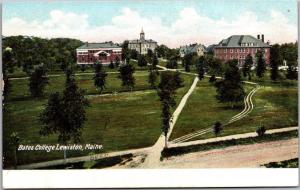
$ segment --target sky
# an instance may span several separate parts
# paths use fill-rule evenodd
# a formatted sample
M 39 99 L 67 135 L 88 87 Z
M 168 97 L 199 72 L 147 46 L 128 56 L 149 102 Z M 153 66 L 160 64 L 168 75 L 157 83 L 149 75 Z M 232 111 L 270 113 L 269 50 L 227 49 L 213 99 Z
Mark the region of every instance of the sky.
M 273 43 L 295 42 L 297 39 L 297 0 L 185 0 L 123 0 L 65 1 L 41 1 L 3 1 L 3 36 L 21 35 L 36 36 L 45 38 L 62 37 L 66 37 L 79 39 L 86 42 L 101 42 L 106 41 L 121 42 L 125 40 L 137 39 L 142 28 L 147 39 L 152 39 L 173 48 L 193 43 L 200 43 L 206 45 L 215 44 L 232 35 L 251 35 L 264 34 L 266 39 Z

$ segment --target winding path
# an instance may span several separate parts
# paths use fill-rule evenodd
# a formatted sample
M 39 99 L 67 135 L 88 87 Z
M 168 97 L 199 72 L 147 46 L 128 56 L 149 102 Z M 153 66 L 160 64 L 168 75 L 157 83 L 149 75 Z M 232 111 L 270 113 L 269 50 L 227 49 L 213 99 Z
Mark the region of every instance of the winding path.
M 161 134 L 159 138 L 155 144 L 149 149 L 148 148 L 147 155 L 148 155 L 145 160 L 140 166 L 142 168 L 154 168 L 158 166 L 160 161 L 161 152 L 164 148 L 165 144 L 165 138 L 164 134 Z M 193 83 L 188 91 L 181 100 L 178 106 L 172 116 L 172 120 L 170 122 L 170 128 L 167 135 L 167 140 L 170 136 L 170 134 L 171 134 L 176 122 L 178 117 L 183 109 L 186 103 L 189 96 L 191 95 L 195 88 L 199 79 L 197 78 L 199 77 L 195 77 Z
M 258 84 L 255 88 L 251 91 L 249 93 L 244 99 L 244 106 L 245 104 L 244 110 L 232 117 L 227 123 L 222 126 L 224 126 L 242 119 L 245 117 L 253 110 L 254 106 L 252 100 L 252 98 L 255 93 L 260 87 Z M 213 126 L 210 126 L 210 127 L 203 129 L 197 131 L 180 137 L 175 139 L 171 141 L 172 144 L 177 143 L 184 142 L 194 138 L 208 133 L 213 131 Z

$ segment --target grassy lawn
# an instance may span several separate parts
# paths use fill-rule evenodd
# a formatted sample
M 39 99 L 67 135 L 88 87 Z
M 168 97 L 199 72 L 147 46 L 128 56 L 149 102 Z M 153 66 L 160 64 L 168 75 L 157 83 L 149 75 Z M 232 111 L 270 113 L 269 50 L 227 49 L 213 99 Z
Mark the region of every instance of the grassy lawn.
M 231 117 L 238 113 L 243 109 L 242 104 L 236 108 L 232 109 L 226 104 L 217 102 L 215 97 L 216 93 L 216 90 L 213 84 L 209 83 L 207 77 L 198 82 L 197 86 L 194 91 L 189 98 L 182 112 L 179 117 L 171 136 L 170 141 L 181 136 L 194 132 L 198 130 L 207 128 L 213 125 L 217 121 L 224 123 L 228 122 Z M 246 84 L 246 91 L 249 91 L 250 87 Z
M 82 131 L 82 143 L 97 144 L 102 144 L 104 149 L 94 152 L 107 152 L 146 147 L 153 145 L 156 141 L 161 133 L 160 104 L 156 91 L 152 90 L 143 90 L 145 91 L 124 92 L 116 95 L 100 96 L 88 96 L 91 105 L 87 109 L 87 120 Z M 9 142 L 9 137 L 12 132 L 18 132 L 20 139 L 20 143 L 25 145 L 48 144 L 57 144 L 57 135 L 53 135 L 45 137 L 41 137 L 39 133 L 41 124 L 39 122 L 38 117 L 44 107 L 47 100 L 45 98 L 32 100 L 28 95 L 26 81 L 25 79 L 17 88 L 15 82 L 19 82 L 19 80 L 13 82 L 15 97 L 29 97 L 28 100 L 8 101 L 5 106 L 6 109 L 3 114 L 4 145 L 4 157 L 5 167 L 11 166 L 13 161 L 12 145 Z M 63 152 L 55 151 L 48 153 L 41 151 L 18 151 L 19 164 L 25 164 L 63 158 Z M 187 75 L 183 75 L 185 86 L 177 90 L 177 103 L 187 91 L 193 82 L 193 77 Z M 47 89 L 47 92 L 54 91 L 62 91 L 64 78 L 59 77 L 55 77 L 50 81 L 50 85 Z M 91 93 L 94 89 L 92 81 L 81 76 L 76 78 L 80 87 L 87 89 Z M 140 73 L 136 73 L 137 82 L 141 87 L 148 86 L 146 71 L 144 74 Z M 109 74 L 109 78 L 114 78 L 108 81 L 111 84 L 110 89 L 116 89 L 120 90 L 120 83 L 115 78 L 114 74 Z M 94 151 L 68 151 L 68 157 L 87 155 Z
M 15 78 L 28 77 L 26 73 L 23 71 L 21 67 L 15 67 L 13 73 L 9 73 L 8 76 L 11 78 Z M 85 72 L 81 71 L 80 65 L 79 67 L 75 67 L 75 72 L 76 74 L 87 73 L 94 73 L 94 70 L 93 65 L 86 65 Z M 130 63 L 134 65 L 136 70 L 140 71 L 143 70 L 148 70 L 148 67 L 141 67 L 137 65 L 137 61 L 132 59 L 131 58 Z M 64 72 L 58 67 L 57 68 L 47 72 L 48 75 L 58 74 L 62 74 L 63 76 Z M 114 72 L 118 71 L 118 67 L 117 69 L 116 67 L 112 69 L 107 66 L 105 66 L 103 67 L 106 72 Z
M 272 83 L 267 81 L 265 86 L 259 89 L 253 97 L 254 108 L 250 114 L 244 118 L 224 127 L 224 129 L 219 136 L 224 136 L 242 133 L 253 132 L 259 127 L 263 125 L 266 129 L 272 129 L 298 125 L 298 108 L 297 81 L 284 81 L 276 83 Z M 221 123 L 225 123 L 233 116 L 243 110 L 243 106 L 238 109 L 232 109 L 223 104 L 217 102 L 215 98 L 215 88 L 208 83 L 206 78 L 205 80 L 199 82 L 196 89 L 190 97 L 183 111 L 179 117 L 171 136 L 171 140 L 198 130 L 212 126 L 216 121 L 220 121 Z M 188 140 L 190 141 L 216 137 L 212 132 Z M 248 85 L 244 85 L 247 93 L 254 87 L 249 85 Z
M 22 99 L 26 98 L 26 99 L 30 98 L 29 87 L 28 88 L 29 80 L 27 79 L 20 79 L 18 80 L 14 80 L 10 81 L 12 86 L 11 91 L 8 98 L 10 100 Z M 77 75 L 75 78 L 80 88 L 84 89 L 86 94 L 99 94 L 99 91 L 95 88 L 93 79 L 93 75 Z M 129 91 L 128 87 L 121 87 L 121 81 L 118 77 L 118 73 L 112 73 L 108 75 L 106 89 L 101 93 L 107 93 L 118 92 Z M 45 95 L 46 97 L 52 92 L 58 91 L 62 91 L 65 83 L 65 75 L 61 75 L 63 76 L 49 77 L 49 85 L 46 86 Z M 141 71 L 134 74 L 136 80 L 135 83 L 134 91 L 141 90 L 149 89 L 150 87 L 148 81 L 148 71 Z

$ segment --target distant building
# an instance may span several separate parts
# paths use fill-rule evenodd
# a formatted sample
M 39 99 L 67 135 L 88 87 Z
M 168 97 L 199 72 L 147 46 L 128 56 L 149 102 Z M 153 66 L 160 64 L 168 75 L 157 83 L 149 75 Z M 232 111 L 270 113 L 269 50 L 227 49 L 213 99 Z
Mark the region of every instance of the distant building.
M 180 46 L 179 52 L 181 57 L 183 57 L 187 54 L 192 53 L 197 53 L 198 56 L 202 56 L 203 54 L 207 52 L 205 47 L 204 45 L 195 43 L 196 44 L 192 44 L 184 46 Z
M 111 42 L 105 42 L 103 43 L 86 43 L 76 49 L 77 57 L 77 64 L 93 64 L 97 61 L 101 62 L 103 64 L 108 64 L 112 61 L 114 61 L 118 58 L 121 63 L 122 48 L 118 45 Z
M 128 46 L 129 49 L 136 50 L 138 53 L 143 54 L 147 54 L 148 50 L 149 49 L 153 51 L 154 51 L 157 46 L 157 42 L 151 39 L 147 40 L 145 38 L 145 34 L 143 30 L 143 28 L 140 34 L 140 39 L 132 40 L 129 41 Z
M 255 37 L 248 35 L 233 35 L 226 39 L 223 39 L 218 45 L 214 47 L 214 57 L 221 59 L 222 61 L 226 61 L 234 59 L 237 59 L 240 66 L 244 63 L 246 56 L 249 54 L 253 57 L 255 62 L 255 56 L 258 51 L 260 51 L 264 52 L 264 57 L 266 61 L 266 65 L 270 63 L 270 47 L 269 42 L 265 43 L 264 40 L 264 35 L 261 35 L 261 40 L 259 34 L 256 39 Z

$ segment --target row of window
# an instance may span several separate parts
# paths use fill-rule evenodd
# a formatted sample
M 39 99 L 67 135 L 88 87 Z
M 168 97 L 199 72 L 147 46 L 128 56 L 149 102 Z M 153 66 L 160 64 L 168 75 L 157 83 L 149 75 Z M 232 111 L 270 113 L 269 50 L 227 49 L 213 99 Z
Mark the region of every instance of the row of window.
M 236 56 L 232 55 L 228 56 L 226 55 L 223 57 L 221 56 L 217 58 L 224 59 L 229 59 L 227 58 L 234 59 L 244 59 L 247 57 L 244 55 L 237 56 L 236 54 Z M 266 55 L 262 56 L 265 58 L 266 58 Z
M 250 48 L 252 49 L 246 48 L 237 48 L 235 49 L 230 49 L 230 53 L 235 53 L 233 52 L 238 53 L 247 53 L 245 52 L 250 53 L 250 52 L 254 53 L 255 52 L 256 54 L 259 49 L 257 48 Z M 227 49 L 215 49 L 215 53 L 227 53 Z M 263 50 L 266 52 L 269 50 L 265 49 Z

